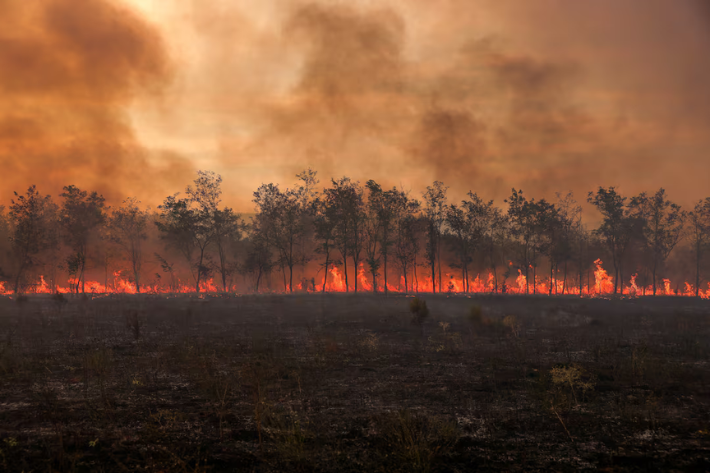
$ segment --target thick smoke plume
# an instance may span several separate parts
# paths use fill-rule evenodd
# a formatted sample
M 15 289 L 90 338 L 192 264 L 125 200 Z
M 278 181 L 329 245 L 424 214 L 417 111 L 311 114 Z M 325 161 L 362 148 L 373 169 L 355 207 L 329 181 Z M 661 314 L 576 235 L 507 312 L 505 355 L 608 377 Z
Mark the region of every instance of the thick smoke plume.
M 251 192 L 263 182 L 290 183 L 295 173 L 309 166 L 319 171 L 322 180 L 345 175 L 361 180 L 373 178 L 384 184 L 419 190 L 436 178 L 449 184 L 454 201 L 470 190 L 500 202 L 516 186 L 530 195 L 553 198 L 556 191 L 573 190 L 579 200 L 598 185 L 619 186 L 626 195 L 663 187 L 686 207 L 706 192 L 710 161 L 710 59 L 710 18 L 705 0 L 674 2 L 659 0 L 572 2 L 501 2 L 497 0 L 410 0 L 296 1 L 264 0 L 142 2 L 133 0 L 86 0 L 79 8 L 70 0 L 0 0 L 5 20 L 0 35 L 0 162 L 18 189 L 34 182 L 53 194 L 66 183 L 99 189 L 113 199 L 133 194 L 150 203 L 183 188 L 193 170 L 178 154 L 190 156 L 199 168 L 212 168 L 226 178 L 225 200 L 240 210 L 251 211 Z M 144 113 L 147 96 L 165 96 L 163 113 Z
M 22 191 L 33 183 L 43 192 L 57 195 L 63 186 L 71 184 L 101 192 L 114 203 L 132 194 L 147 199 L 172 191 L 177 182 L 182 183 L 190 171 L 182 160 L 169 153 L 152 153 L 141 145 L 136 138 L 127 110 L 140 93 L 159 94 L 171 77 L 171 66 L 162 39 L 153 27 L 129 9 L 106 0 L 40 0 L 29 2 L 17 0 L 0 0 L 3 22 L 0 34 L 0 166 L 3 171 L 2 190 L 6 197 L 13 190 Z

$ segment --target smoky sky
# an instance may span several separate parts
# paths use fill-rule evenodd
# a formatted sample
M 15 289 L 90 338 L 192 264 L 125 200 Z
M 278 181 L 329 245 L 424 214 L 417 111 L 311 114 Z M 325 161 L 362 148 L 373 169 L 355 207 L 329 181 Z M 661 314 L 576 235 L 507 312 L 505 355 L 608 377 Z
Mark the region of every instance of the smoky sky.
M 531 196 L 553 198 L 555 192 L 573 191 L 579 200 L 598 186 L 619 186 L 627 195 L 664 186 L 670 197 L 686 205 L 707 195 L 710 170 L 710 10 L 703 0 L 672 1 L 650 0 L 575 2 L 548 0 L 503 2 L 491 0 L 260 1 L 180 0 L 169 2 L 89 0 L 80 9 L 70 0 L 0 1 L 13 26 L 0 32 L 0 160 L 18 189 L 37 180 L 52 192 L 70 181 L 118 197 L 133 194 L 149 202 L 182 189 L 197 168 L 211 168 L 225 177 L 225 200 L 241 210 L 249 210 L 251 191 L 264 181 L 291 185 L 296 173 L 308 166 L 318 170 L 322 182 L 345 175 L 360 181 L 370 179 L 411 190 L 415 196 L 434 179 L 445 181 L 454 199 L 471 190 L 500 202 L 515 186 Z
M 63 186 L 72 184 L 83 188 L 100 190 L 112 203 L 134 195 L 148 199 L 167 191 L 190 175 L 189 166 L 174 152 L 151 152 L 136 139 L 133 127 L 126 111 L 138 93 L 147 93 L 157 97 L 170 79 L 172 65 L 166 54 L 162 38 L 148 23 L 125 7 L 102 0 L 82 0 L 81 5 L 72 0 L 42 0 L 36 1 L 0 0 L 4 26 L 0 30 L 0 165 L 3 169 L 2 186 L 5 201 L 12 190 L 21 192 L 34 183 L 44 193 L 59 194 Z

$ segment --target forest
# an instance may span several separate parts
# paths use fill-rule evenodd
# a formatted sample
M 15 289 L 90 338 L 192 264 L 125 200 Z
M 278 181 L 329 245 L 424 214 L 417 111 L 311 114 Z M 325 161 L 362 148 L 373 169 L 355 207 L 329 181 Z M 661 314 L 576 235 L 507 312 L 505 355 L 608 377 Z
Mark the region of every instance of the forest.
M 664 189 L 627 197 L 614 187 L 600 187 L 582 198 L 557 192 L 555 200 L 535 199 L 516 189 L 499 205 L 470 191 L 462 202 L 450 201 L 445 183 L 436 180 L 422 192 L 385 188 L 372 179 L 363 184 L 345 177 L 321 184 L 315 171 L 309 169 L 298 174 L 292 187 L 263 183 L 253 194 L 254 213 L 241 214 L 222 204 L 222 177 L 210 171 L 198 171 L 196 179 L 182 192 L 167 197 L 156 209 L 147 208 L 136 198 L 126 199 L 120 206 L 109 207 L 101 194 L 67 185 L 57 199 L 32 186 L 24 194 L 16 191 L 7 207 L 0 206 L 0 293 L 158 293 L 191 292 L 270 293 L 319 292 L 478 293 L 572 295 L 679 295 L 710 298 L 707 250 L 710 242 L 710 196 L 698 201 L 692 209 L 684 209 L 669 198 Z M 589 204 L 596 214 L 582 216 L 582 202 Z

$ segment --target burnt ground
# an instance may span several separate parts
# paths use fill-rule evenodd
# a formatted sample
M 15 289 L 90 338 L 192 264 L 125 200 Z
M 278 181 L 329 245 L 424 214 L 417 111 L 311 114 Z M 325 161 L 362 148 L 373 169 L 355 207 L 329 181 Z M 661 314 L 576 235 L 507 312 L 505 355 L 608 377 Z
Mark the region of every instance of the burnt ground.
M 609 471 L 710 471 L 710 302 L 684 298 L 612 300 L 510 296 L 504 297 L 424 296 L 431 313 L 418 325 L 410 312 L 411 297 L 363 295 L 298 295 L 226 297 L 112 296 L 92 299 L 31 296 L 26 302 L 0 298 L 0 471 L 464 471 L 605 469 Z

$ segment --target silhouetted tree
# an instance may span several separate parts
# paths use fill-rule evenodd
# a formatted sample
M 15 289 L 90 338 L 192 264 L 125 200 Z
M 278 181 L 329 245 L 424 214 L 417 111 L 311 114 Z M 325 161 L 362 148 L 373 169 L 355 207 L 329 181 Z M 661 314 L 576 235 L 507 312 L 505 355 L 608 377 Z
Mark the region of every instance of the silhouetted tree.
M 329 273 L 329 269 L 333 262 L 331 258 L 331 251 L 335 249 L 336 229 L 338 222 L 338 208 L 335 202 L 324 194 L 315 199 L 312 205 L 314 218 L 314 225 L 315 235 L 318 242 L 316 249 L 317 253 L 325 255 L 325 262 L 321 265 L 324 269 L 324 276 L 322 288 L 322 292 L 326 292 L 327 278 Z
M 518 256 L 518 263 L 524 267 L 526 282 L 526 294 L 529 293 L 529 269 L 532 265 L 534 257 L 535 247 L 535 239 L 538 228 L 538 218 L 534 205 L 523 196 L 522 190 L 518 191 L 513 188 L 511 197 L 505 200 L 509 204 L 508 215 L 511 226 L 511 236 L 517 240 Z
M 56 243 L 52 237 L 51 226 L 56 214 L 56 208 L 50 196 L 41 196 L 34 185 L 29 187 L 25 195 L 19 195 L 15 192 L 15 199 L 11 200 L 9 215 L 9 222 L 12 228 L 10 239 L 14 255 L 17 260 L 14 282 L 14 293 L 19 293 L 22 287 L 21 283 L 27 270 L 37 265 L 36 257 L 45 248 Z
M 695 205 L 693 210 L 688 214 L 689 228 L 689 234 L 695 257 L 696 274 L 695 275 L 695 296 L 699 297 L 700 285 L 701 263 L 704 252 L 710 240 L 710 197 L 699 201 Z
M 415 199 L 410 199 L 405 193 L 401 192 L 398 197 L 397 205 L 399 209 L 395 218 L 393 226 L 393 254 L 404 278 L 404 289 L 406 293 L 409 289 L 409 284 L 408 273 L 412 268 L 416 273 L 416 254 L 419 250 L 418 239 L 418 234 L 419 220 L 417 216 L 421 204 Z
M 442 227 L 446 217 L 445 212 L 447 199 L 446 194 L 448 188 L 441 181 L 435 181 L 432 186 L 427 186 L 426 190 L 423 194 L 424 204 L 424 216 L 427 222 L 427 233 L 426 256 L 431 267 L 432 279 L 432 287 L 434 294 L 436 291 L 436 266 L 438 262 L 439 292 L 441 292 L 441 243 Z
M 468 199 L 461 202 L 461 207 L 449 205 L 446 211 L 446 222 L 448 226 L 448 233 L 452 236 L 455 243 L 455 251 L 458 256 L 458 265 L 462 271 L 462 278 L 464 285 L 464 292 L 469 292 L 469 276 L 468 267 L 472 260 L 474 252 L 485 244 L 485 238 L 489 234 L 494 212 L 493 201 L 485 202 L 474 193 L 468 192 Z
M 582 209 L 573 198 L 573 194 L 570 192 L 563 197 L 560 193 L 557 193 L 558 200 L 557 205 L 560 228 L 560 233 L 555 246 L 553 254 L 553 259 L 558 266 L 561 261 L 563 264 L 563 279 L 562 294 L 567 292 L 568 263 L 573 257 L 573 248 L 574 230 L 575 226 L 580 219 Z
M 270 229 L 270 242 L 278 253 L 284 281 L 284 290 L 288 289 L 293 292 L 293 268 L 298 264 L 306 264 L 307 258 L 303 250 L 304 239 L 307 233 L 307 222 L 314 193 L 314 187 L 317 183 L 316 172 L 309 169 L 297 175 L 300 183 L 294 188 L 281 192 L 277 185 L 270 184 L 261 186 L 254 194 L 254 199 L 258 218 L 270 220 L 267 224 L 265 221 L 262 227 Z M 286 280 L 286 267 L 289 271 L 288 282 Z
M 104 224 L 106 219 L 104 198 L 96 192 L 87 193 L 72 185 L 64 187 L 64 191 L 61 195 L 64 200 L 60 213 L 60 220 L 64 235 L 65 243 L 71 248 L 72 252 L 67 261 L 70 274 L 75 275 L 76 279 L 75 289 L 78 293 L 78 283 L 81 282 L 81 292 L 85 293 L 85 274 L 88 246 L 90 237 L 94 231 Z
M 372 210 L 377 223 L 379 239 L 379 254 L 382 259 L 383 263 L 384 291 L 386 295 L 389 291 L 387 283 L 388 275 L 388 261 L 390 253 L 390 248 L 393 244 L 394 232 L 394 226 L 397 215 L 401 212 L 405 202 L 404 193 L 394 188 L 390 190 L 383 191 L 379 185 L 373 181 L 368 181 L 367 186 L 370 191 L 368 205 L 372 205 Z M 373 278 L 373 287 L 375 282 Z
M 118 245 L 122 250 L 126 258 L 130 264 L 134 282 L 136 287 L 136 292 L 141 293 L 141 270 L 143 262 L 143 243 L 147 238 L 147 227 L 150 215 L 147 210 L 141 210 L 139 206 L 140 202 L 134 198 L 129 198 L 124 201 L 122 206 L 114 210 L 108 220 L 109 234 L 110 240 Z
M 627 198 L 619 195 L 614 187 L 604 188 L 600 186 L 596 193 L 590 192 L 588 196 L 588 202 L 595 206 L 602 215 L 603 219 L 599 228 L 592 232 L 603 240 L 612 257 L 612 263 L 614 267 L 614 294 L 618 293 L 619 281 L 623 281 L 623 261 L 633 239 L 643 225 L 643 220 L 636 215 L 631 213 L 626 204 Z
M 634 216 L 642 222 L 642 232 L 644 244 L 649 249 L 652 256 L 650 266 L 652 277 L 653 295 L 656 295 L 657 285 L 657 271 L 665 262 L 671 252 L 682 236 L 687 213 L 678 205 L 666 199 L 665 191 L 662 187 L 652 196 L 643 193 L 631 199 L 630 206 Z
M 179 199 L 177 194 L 167 197 L 159 208 L 160 212 L 160 217 L 156 224 L 161 233 L 161 237 L 168 245 L 178 250 L 183 256 L 189 265 L 195 284 L 196 292 L 200 293 L 200 283 L 210 274 L 210 268 L 205 263 L 208 256 L 208 248 L 214 244 L 217 236 L 215 225 L 215 214 L 221 199 L 221 176 L 209 171 L 198 171 L 198 177 L 193 181 L 195 186 L 188 186 L 186 190 L 186 198 Z
M 236 261 L 230 261 L 230 254 L 234 252 L 236 245 L 241 239 L 246 228 L 240 214 L 236 214 L 231 208 L 225 208 L 223 209 L 217 209 L 214 214 L 215 243 L 218 259 L 217 270 L 221 276 L 223 291 L 227 292 L 230 285 L 230 278 L 236 269 L 237 265 Z
M 347 176 L 337 180 L 332 179 L 332 187 L 324 189 L 323 196 L 329 203 L 335 213 L 334 243 L 341 255 L 344 269 L 346 292 L 349 291 L 349 286 L 347 258 L 351 256 L 355 265 L 356 276 L 355 281 L 355 288 L 357 292 L 357 272 L 362 244 L 362 220 L 363 206 L 362 191 L 357 182 L 352 182 Z
M 379 217 L 379 210 L 382 204 L 382 187 L 374 181 L 370 180 L 366 185 L 368 192 L 368 197 L 364 215 L 363 228 L 364 246 L 367 264 L 372 278 L 373 292 L 377 293 L 377 277 L 379 273 L 380 263 L 380 253 L 379 248 L 381 228 L 381 223 Z

